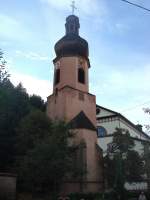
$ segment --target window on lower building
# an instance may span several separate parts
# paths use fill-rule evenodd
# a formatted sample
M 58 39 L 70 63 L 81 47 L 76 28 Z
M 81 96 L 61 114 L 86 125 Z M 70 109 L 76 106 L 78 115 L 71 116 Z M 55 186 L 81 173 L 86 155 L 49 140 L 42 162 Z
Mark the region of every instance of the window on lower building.
M 103 137 L 107 135 L 107 132 L 105 128 L 101 126 L 99 126 L 98 128 L 97 126 L 97 131 L 98 137 Z

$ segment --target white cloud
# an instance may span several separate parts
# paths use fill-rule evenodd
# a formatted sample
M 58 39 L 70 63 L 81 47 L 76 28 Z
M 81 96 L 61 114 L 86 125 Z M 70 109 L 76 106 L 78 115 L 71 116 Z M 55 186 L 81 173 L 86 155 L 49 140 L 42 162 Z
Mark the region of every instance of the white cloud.
M 0 46 L 1 46 L 5 47 L 10 45 L 10 42 L 6 41 L 0 41 Z
M 114 70 L 101 73 L 101 75 L 99 72 L 99 79 L 96 78 L 96 85 L 93 81 L 91 84 L 91 91 L 95 94 L 97 99 L 97 103 L 105 107 L 112 109 L 116 110 L 115 111 L 123 113 L 128 119 L 135 123 L 140 122 L 138 123 L 147 124 L 148 122 L 148 117 L 144 112 L 142 108 L 145 107 L 150 107 L 150 96 L 149 97 L 150 86 L 149 82 L 150 78 L 150 66 L 149 64 L 145 66 L 142 66 L 138 69 L 131 67 L 130 70 L 126 69 L 127 70 L 123 72 L 122 70 L 114 71 Z M 149 102 L 149 103 L 144 104 L 145 102 Z
M 33 94 L 40 95 L 45 101 L 46 99 L 52 92 L 52 83 L 50 81 L 46 80 L 39 79 L 31 76 L 30 75 L 26 75 L 14 72 L 10 78 L 13 84 L 16 85 L 20 83 L 20 82 L 22 83 L 24 88 L 26 88 L 28 93 L 32 95 Z
M 139 96 L 141 94 L 148 94 L 148 91 L 150 91 L 150 84 L 148 84 L 150 79 L 150 66 L 149 64 L 145 66 L 138 67 L 138 69 L 132 66 L 131 67 L 127 66 L 129 67 L 124 71 L 122 69 L 118 70 L 114 70 L 113 66 L 112 68 L 113 70 L 110 69 L 109 71 L 102 71 L 104 72 L 99 75 L 99 84 L 97 85 L 101 86 L 100 89 L 102 91 L 106 94 L 106 96 L 110 94 L 113 96 L 116 95 L 120 95 L 130 93 L 127 95 L 131 96 L 132 94 L 131 95 L 132 92 L 135 93 L 135 97 Z M 105 68 L 103 65 L 102 68 Z
M 20 56 L 25 58 L 28 59 L 35 60 L 39 60 L 46 61 L 50 59 L 48 56 L 41 55 L 37 53 L 33 52 L 23 52 L 19 50 L 16 50 L 15 54 L 16 52 L 16 56 L 19 56 L 20 58 Z
M 7 16 L 9 15 L 0 14 L 0 36 L 1 36 L 8 39 L 13 39 L 17 40 L 27 38 L 31 37 L 30 36 L 30 32 L 29 32 L 26 30 L 25 29 L 22 25 L 19 20 L 13 17 Z

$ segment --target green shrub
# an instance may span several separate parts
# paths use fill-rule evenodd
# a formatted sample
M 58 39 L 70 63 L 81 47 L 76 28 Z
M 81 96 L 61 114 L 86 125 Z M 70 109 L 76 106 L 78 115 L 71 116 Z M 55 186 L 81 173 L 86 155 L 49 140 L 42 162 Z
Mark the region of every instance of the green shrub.
M 90 193 L 86 194 L 82 193 L 73 193 L 69 195 L 70 199 L 73 200 L 82 200 L 80 199 L 89 200 L 116 200 L 116 196 L 115 193 L 111 192 L 112 193 L 104 193 L 106 194 L 102 193 Z

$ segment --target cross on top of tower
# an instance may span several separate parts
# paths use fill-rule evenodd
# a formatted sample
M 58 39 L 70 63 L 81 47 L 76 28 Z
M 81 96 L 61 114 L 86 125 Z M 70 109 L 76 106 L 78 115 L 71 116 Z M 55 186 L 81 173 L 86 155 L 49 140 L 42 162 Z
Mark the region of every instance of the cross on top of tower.
M 72 1 L 71 7 L 72 9 L 72 16 L 74 13 L 75 9 L 77 9 L 75 6 L 75 1 Z

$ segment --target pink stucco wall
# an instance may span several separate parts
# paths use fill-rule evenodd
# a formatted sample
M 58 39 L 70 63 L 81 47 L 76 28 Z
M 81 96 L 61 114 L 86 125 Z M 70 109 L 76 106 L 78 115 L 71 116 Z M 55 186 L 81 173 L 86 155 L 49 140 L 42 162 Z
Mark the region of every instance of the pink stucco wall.
M 59 68 L 60 70 L 60 82 L 56 85 L 54 85 L 54 92 L 56 88 L 60 89 L 67 85 L 85 92 L 88 92 L 88 87 L 89 89 L 88 82 L 89 84 L 88 75 L 88 65 L 86 60 L 82 58 L 82 63 L 83 63 L 81 67 L 84 69 L 85 73 L 85 84 L 82 84 L 78 82 L 78 67 L 80 67 L 80 57 L 64 57 L 59 60 L 59 64 L 55 63 L 54 71 L 57 65 L 58 70 Z
M 56 85 L 54 85 L 53 94 L 47 98 L 47 114 L 51 120 L 64 120 L 68 122 L 78 115 L 82 110 L 85 114 L 93 124 L 96 128 L 96 100 L 95 96 L 88 93 L 89 89 L 88 78 L 88 65 L 86 60 L 82 58 L 78 57 L 64 57 L 59 60 L 59 63 L 55 63 L 55 68 L 60 69 L 60 82 Z M 83 192 L 97 192 L 101 191 L 102 187 L 102 165 L 98 165 L 101 161 L 101 155 L 98 151 L 96 147 L 97 140 L 97 136 L 96 131 L 85 129 L 79 129 L 75 130 L 76 135 L 73 142 L 80 144 L 80 142 L 84 140 L 86 147 L 86 160 L 87 172 L 83 189 Z M 80 192 L 81 186 L 79 182 L 74 181 L 63 183 L 62 191 L 67 193 L 76 192 Z M 85 72 L 85 84 L 78 83 L 78 67 L 82 67 Z
M 58 91 L 57 95 L 54 94 L 48 97 L 48 101 L 47 102 L 48 104 L 47 109 L 47 113 L 49 117 L 53 120 L 59 119 L 60 120 L 64 119 L 65 120 L 68 122 L 69 121 L 75 117 L 79 112 L 84 111 L 84 112 L 89 119 L 90 119 L 92 123 L 96 126 L 96 103 L 95 96 L 87 93 L 82 93 L 84 100 L 81 100 L 79 96 L 81 92 L 72 88 L 68 87 L 66 87 Z

